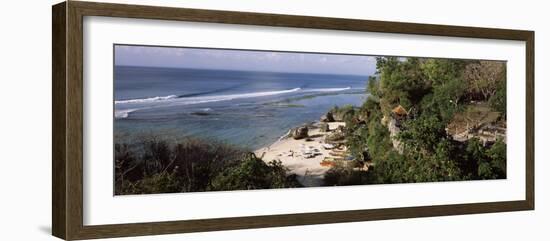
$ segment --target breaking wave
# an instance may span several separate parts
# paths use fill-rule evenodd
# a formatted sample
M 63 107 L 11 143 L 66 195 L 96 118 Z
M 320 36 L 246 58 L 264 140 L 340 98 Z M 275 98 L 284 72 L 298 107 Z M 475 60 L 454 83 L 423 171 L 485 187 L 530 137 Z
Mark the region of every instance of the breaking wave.
M 125 109 L 123 110 L 115 110 L 115 114 L 114 114 L 116 119 L 120 119 L 127 118 L 130 113 L 140 109 Z
M 350 90 L 352 88 L 350 87 L 347 87 L 343 88 L 323 88 L 311 89 L 307 89 L 303 91 L 312 92 L 337 92 L 346 90 Z
M 135 111 L 146 108 L 180 105 L 189 105 L 223 101 L 246 98 L 262 97 L 290 93 L 299 91 L 302 88 L 287 89 L 289 90 L 273 91 L 257 92 L 238 94 L 208 96 L 192 97 L 179 97 L 175 95 L 156 97 L 137 99 L 115 101 L 115 118 L 120 119 L 127 118 L 129 114 Z M 122 108 L 119 106 L 124 106 L 127 108 Z M 141 108 L 134 108 L 139 107 Z
M 159 101 L 173 99 L 179 97 L 175 95 L 170 95 L 168 96 L 160 96 L 147 98 L 137 99 L 123 100 L 119 100 L 115 101 L 115 104 L 119 104 L 136 103 L 145 103 Z
M 314 88 L 308 89 L 296 88 L 283 90 L 273 91 L 254 92 L 246 93 L 222 95 L 213 95 L 199 96 L 191 95 L 173 95 L 161 96 L 123 100 L 119 100 L 115 101 L 115 118 L 120 119 L 127 118 L 129 114 L 138 110 L 160 107 L 176 106 L 181 105 L 189 105 L 232 100 L 239 99 L 261 97 L 285 94 L 297 92 L 302 92 L 306 93 L 315 92 L 338 92 L 352 89 L 349 87 L 345 87 L 343 88 Z

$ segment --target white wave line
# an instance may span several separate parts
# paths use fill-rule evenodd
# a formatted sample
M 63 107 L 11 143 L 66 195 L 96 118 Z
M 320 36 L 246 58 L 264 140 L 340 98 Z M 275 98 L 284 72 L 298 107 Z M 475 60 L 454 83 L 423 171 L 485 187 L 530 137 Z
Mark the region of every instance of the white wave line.
M 150 102 L 166 100 L 177 98 L 177 96 L 175 95 L 170 95 L 168 96 L 160 96 L 147 98 L 139 99 L 121 100 L 115 101 L 115 104 L 119 104 L 134 103 L 139 103 Z
M 115 110 L 114 116 L 115 114 L 115 119 L 122 119 L 127 118 L 129 114 L 135 111 L 140 110 L 138 109 L 126 109 L 122 110 Z
M 301 90 L 301 88 L 296 88 L 292 89 L 278 91 L 274 91 L 258 92 L 239 94 L 222 95 L 214 96 L 188 97 L 181 98 L 177 98 L 177 96 L 173 95 L 161 97 L 157 97 L 140 99 L 127 100 L 115 101 L 115 105 L 126 104 L 154 103 L 160 103 L 167 102 L 165 103 L 184 104 L 196 104 L 212 102 L 231 100 L 236 99 L 247 98 L 260 97 L 274 95 L 289 93 L 294 92 Z
M 352 88 L 350 87 L 346 87 L 344 88 L 324 88 L 308 89 L 307 89 L 303 91 L 312 92 L 336 92 L 340 91 L 349 90 Z

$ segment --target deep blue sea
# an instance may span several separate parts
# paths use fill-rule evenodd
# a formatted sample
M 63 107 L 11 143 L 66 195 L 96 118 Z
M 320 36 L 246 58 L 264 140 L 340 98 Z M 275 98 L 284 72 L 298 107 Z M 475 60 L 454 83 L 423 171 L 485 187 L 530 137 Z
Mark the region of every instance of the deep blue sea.
M 271 144 L 283 135 L 291 128 L 309 122 L 316 121 L 333 106 L 342 106 L 348 104 L 359 106 L 366 98 L 365 88 L 367 84 L 368 76 L 293 73 L 257 72 L 202 69 L 185 69 L 119 66 L 115 66 L 114 94 L 115 98 L 115 107 L 114 120 L 116 142 L 134 140 L 142 136 L 152 135 L 161 138 L 196 137 L 224 142 L 252 150 Z

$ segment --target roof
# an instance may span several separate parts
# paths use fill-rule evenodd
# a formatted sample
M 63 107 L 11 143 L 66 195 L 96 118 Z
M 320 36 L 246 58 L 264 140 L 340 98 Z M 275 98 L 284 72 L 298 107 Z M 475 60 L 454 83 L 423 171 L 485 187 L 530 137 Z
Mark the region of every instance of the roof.
M 392 111 L 394 114 L 401 115 L 406 115 L 409 113 L 400 105 L 399 105 L 392 110 Z

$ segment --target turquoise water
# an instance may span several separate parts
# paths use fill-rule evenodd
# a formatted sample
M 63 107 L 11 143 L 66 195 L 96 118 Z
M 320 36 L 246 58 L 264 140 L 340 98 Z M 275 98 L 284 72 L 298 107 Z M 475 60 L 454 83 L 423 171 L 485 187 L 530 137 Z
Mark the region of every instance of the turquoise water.
M 140 67 L 115 66 L 115 106 L 114 121 L 116 142 L 136 139 L 143 135 L 151 135 L 168 138 L 197 137 L 225 142 L 250 150 L 254 150 L 272 143 L 294 126 L 317 120 L 333 106 L 352 105 L 360 105 L 366 98 L 365 89 L 368 76 L 308 74 L 191 69 L 179 69 Z

